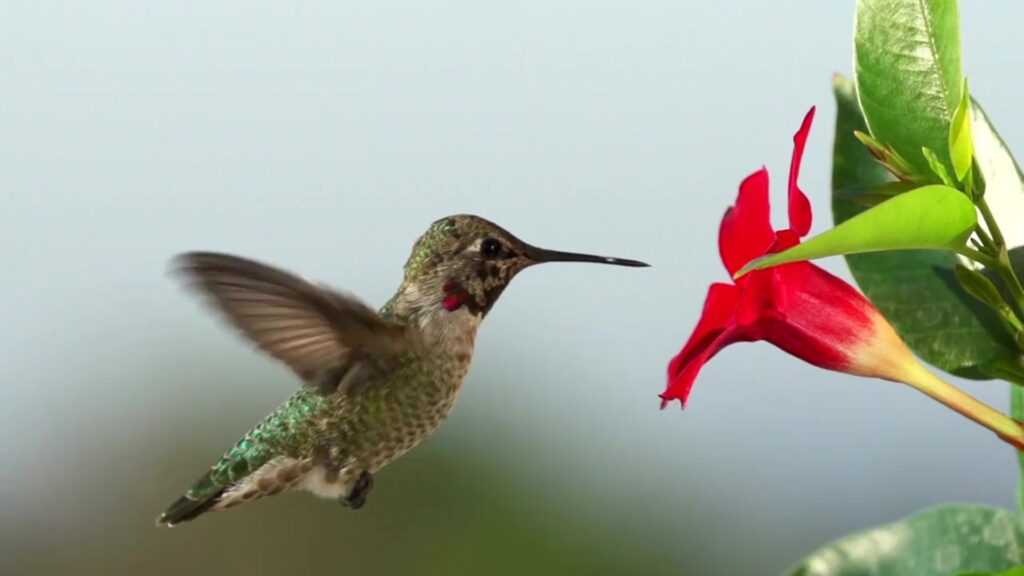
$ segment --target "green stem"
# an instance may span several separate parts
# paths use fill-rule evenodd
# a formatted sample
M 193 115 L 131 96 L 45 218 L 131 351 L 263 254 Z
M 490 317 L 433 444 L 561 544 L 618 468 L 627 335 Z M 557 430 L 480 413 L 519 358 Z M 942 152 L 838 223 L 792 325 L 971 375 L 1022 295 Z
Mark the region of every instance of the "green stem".
M 976 205 L 981 212 L 986 225 L 997 248 L 1002 248 L 1006 246 L 1005 241 L 999 228 L 998 224 L 987 203 L 983 195 L 976 199 Z
M 1000 263 L 998 259 L 987 254 L 967 246 L 962 246 L 956 251 L 960 254 L 986 267 L 994 270 L 1000 266 Z
M 998 312 L 1000 316 L 1015 335 L 1024 334 L 1024 324 L 1017 316 L 1011 306 L 1006 306 L 1001 309 Z
M 997 250 L 994 242 L 991 236 L 987 232 L 983 226 L 977 225 L 975 231 L 982 244 L 986 249 L 993 250 Z
M 920 363 L 915 363 L 905 371 L 903 381 L 950 408 L 994 432 L 1002 439 L 1020 450 L 1024 450 L 1024 428 L 1018 423 L 1001 412 L 975 398 L 937 376 L 923 367 Z

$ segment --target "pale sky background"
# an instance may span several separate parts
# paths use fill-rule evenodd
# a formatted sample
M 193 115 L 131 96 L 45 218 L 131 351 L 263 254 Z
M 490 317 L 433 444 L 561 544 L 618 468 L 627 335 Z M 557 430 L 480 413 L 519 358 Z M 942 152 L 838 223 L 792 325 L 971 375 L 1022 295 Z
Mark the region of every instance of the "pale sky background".
M 643 259 L 654 266 L 645 270 L 567 264 L 538 267 L 519 276 L 484 323 L 473 369 L 456 413 L 431 443 L 468 445 L 514 482 L 599 524 L 622 525 L 653 547 L 707 556 L 724 574 L 743 570 L 733 546 L 773 573 L 828 539 L 949 500 L 1013 507 L 1017 473 L 1013 452 L 989 433 L 900 385 L 825 373 L 764 344 L 732 346 L 701 374 L 687 411 L 657 409 L 666 363 L 684 342 L 700 312 L 707 284 L 727 278 L 716 253 L 717 223 L 743 177 L 765 164 L 772 172 L 779 217 L 793 134 L 809 106 L 819 106 L 800 181 L 816 208 L 815 232 L 829 227 L 828 194 L 834 114 L 830 76 L 852 73 L 853 2 L 401 2 L 373 3 L 47 2 L 4 0 L 0 8 L 0 236 L 4 270 L 0 296 L 0 440 L 3 530 L 41 538 L 88 529 L 121 487 L 153 478 L 121 460 L 146 450 L 141 439 L 199 447 L 196 462 L 212 460 L 295 388 L 286 370 L 253 353 L 165 275 L 169 257 L 190 249 L 223 250 L 274 263 L 383 303 L 396 287 L 411 244 L 430 222 L 450 213 L 479 213 L 538 246 Z M 974 93 L 1013 150 L 1024 150 L 1019 30 L 1024 4 L 970 1 L 963 9 L 965 67 Z M 161 487 L 126 524 L 151 532 L 151 518 L 176 495 Z M 965 385 L 984 400 L 1006 407 L 1007 385 L 991 382 Z M 161 470 L 168 484 L 184 488 L 203 468 Z M 825 266 L 849 277 L 841 260 Z M 255 505 L 245 521 L 261 522 Z

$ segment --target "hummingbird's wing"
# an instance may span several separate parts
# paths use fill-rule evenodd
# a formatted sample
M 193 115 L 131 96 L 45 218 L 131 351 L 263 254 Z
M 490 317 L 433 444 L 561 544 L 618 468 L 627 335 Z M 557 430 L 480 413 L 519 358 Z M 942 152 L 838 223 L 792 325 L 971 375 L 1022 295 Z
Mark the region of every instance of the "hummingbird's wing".
M 322 287 L 284 271 L 255 261 L 220 253 L 193 252 L 180 255 L 176 260 L 176 270 L 186 278 L 188 284 L 207 295 L 235 326 L 263 351 L 286 364 L 305 380 L 312 383 L 342 366 L 352 366 L 356 360 L 385 358 L 405 348 L 409 344 L 406 326 L 387 321 L 377 312 L 355 297 Z

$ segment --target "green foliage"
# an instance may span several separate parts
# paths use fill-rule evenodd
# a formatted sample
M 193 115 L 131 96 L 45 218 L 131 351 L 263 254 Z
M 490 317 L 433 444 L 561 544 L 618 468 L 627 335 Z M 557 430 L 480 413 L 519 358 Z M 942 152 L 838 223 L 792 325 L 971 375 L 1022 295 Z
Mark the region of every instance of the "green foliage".
M 1000 228 L 1017 233 L 1024 191 L 1024 175 L 982 109 L 971 97 L 961 66 L 958 3 L 954 0 L 859 0 L 855 27 L 856 89 L 846 80 L 836 80 L 838 111 L 833 173 L 833 212 L 837 224 L 846 221 L 878 199 L 876 191 L 889 180 L 886 169 L 905 182 L 940 182 L 964 191 L 977 205 L 985 220 L 985 229 L 973 241 L 981 253 L 971 256 L 988 266 L 984 273 L 959 266 L 953 254 L 900 252 L 850 256 L 846 259 L 860 287 L 893 323 L 914 351 L 936 367 L 967 377 L 1000 378 L 1013 382 L 1011 416 L 1024 421 L 1024 369 L 1022 365 L 1021 314 L 1024 310 L 1024 290 L 1011 264 L 1023 237 L 1005 237 Z M 850 134 L 870 127 L 870 136 Z M 1001 317 L 1009 330 L 995 328 Z M 1024 490 L 1017 496 L 1024 510 Z M 977 299 L 973 303 L 965 298 L 967 291 Z M 871 154 L 878 162 L 869 167 Z M 858 138 L 866 147 L 858 150 Z M 957 282 L 948 281 L 952 271 Z
M 993 573 L 980 573 L 976 572 L 972 573 L 964 573 L 957 576 L 1024 576 L 1024 566 L 1019 566 L 997 574 Z
M 785 251 L 765 256 L 749 263 L 737 275 L 786 263 L 840 255 L 899 250 L 924 249 L 942 249 L 956 251 L 963 246 L 977 224 L 976 210 L 971 201 L 956 189 L 941 185 L 929 185 L 899 195 L 839 223 L 833 228 Z
M 972 101 L 972 138 L 976 164 L 979 168 L 978 175 L 984 178 L 985 199 L 996 211 L 996 216 L 1009 231 L 1020 227 L 1021 212 L 1011 209 L 1024 200 L 1024 174 L 981 106 L 976 101 Z M 1019 384 L 1011 387 L 1011 417 L 1019 421 L 1024 421 L 1024 372 L 1019 354 L 997 360 L 989 367 L 989 374 Z M 1010 251 L 1010 255 L 1019 272 L 1022 250 L 1019 246 Z M 1018 488 L 1018 505 L 1024 511 L 1024 480 Z M 1024 452 L 1018 452 L 1017 456 L 1022 470 L 1024 470 Z M 1014 244 L 1014 238 L 1008 238 L 1009 244 Z
M 1024 526 L 1018 516 L 1006 510 L 964 505 L 947 505 L 919 513 L 897 522 L 845 537 L 829 544 L 807 557 L 790 573 L 794 576 L 945 576 L 964 573 L 991 573 L 1006 570 L 1024 564 Z
M 921 151 L 923 147 L 931 149 L 950 169 L 949 156 L 950 121 L 961 100 L 962 73 L 960 50 L 959 16 L 957 2 L 948 0 L 860 0 L 857 7 L 855 30 L 856 79 L 861 106 L 872 136 L 890 145 L 913 165 L 919 174 L 930 173 L 930 168 Z
M 922 359 L 943 370 L 970 378 L 991 378 L 978 368 L 1002 356 L 1015 356 L 1016 346 L 1005 330 L 997 314 L 968 294 L 955 278 L 956 254 L 937 251 L 897 251 L 846 256 L 849 267 L 860 288 L 893 324 L 902 337 Z M 863 211 L 863 207 L 844 197 L 844 190 L 869 189 L 891 182 L 892 178 L 853 135 L 854 131 L 866 129 L 858 104 L 853 82 L 837 76 L 834 88 L 838 108 L 832 172 L 833 214 L 836 222 L 840 223 Z M 975 117 L 976 141 L 982 137 L 979 122 Z

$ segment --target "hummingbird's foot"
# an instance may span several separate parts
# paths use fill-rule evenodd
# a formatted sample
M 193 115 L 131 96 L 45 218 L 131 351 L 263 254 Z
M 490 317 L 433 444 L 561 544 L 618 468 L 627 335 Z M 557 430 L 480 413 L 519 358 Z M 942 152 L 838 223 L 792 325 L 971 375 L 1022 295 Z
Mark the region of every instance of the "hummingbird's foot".
M 365 505 L 368 495 L 373 486 L 373 476 L 370 472 L 364 471 L 357 479 L 347 497 L 342 499 L 342 504 L 355 510 L 359 509 Z

